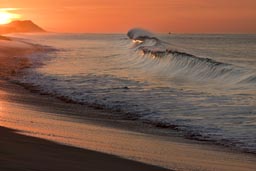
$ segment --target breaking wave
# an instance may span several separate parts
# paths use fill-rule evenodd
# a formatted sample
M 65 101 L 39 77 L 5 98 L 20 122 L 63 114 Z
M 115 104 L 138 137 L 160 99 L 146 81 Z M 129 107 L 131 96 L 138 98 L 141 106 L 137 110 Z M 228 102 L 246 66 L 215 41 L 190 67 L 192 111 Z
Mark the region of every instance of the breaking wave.
M 136 51 L 141 52 L 144 57 L 150 58 L 154 60 L 158 60 L 158 63 L 164 65 L 163 71 L 168 72 L 168 75 L 172 77 L 178 76 L 179 77 L 187 77 L 185 78 L 201 81 L 225 82 L 227 84 L 256 84 L 256 71 L 226 63 L 221 62 L 214 60 L 209 57 L 201 57 L 174 49 L 171 45 L 161 40 L 155 35 L 145 30 L 135 28 L 137 29 L 131 29 L 127 34 L 128 37 L 133 40 L 134 44 L 133 48 Z

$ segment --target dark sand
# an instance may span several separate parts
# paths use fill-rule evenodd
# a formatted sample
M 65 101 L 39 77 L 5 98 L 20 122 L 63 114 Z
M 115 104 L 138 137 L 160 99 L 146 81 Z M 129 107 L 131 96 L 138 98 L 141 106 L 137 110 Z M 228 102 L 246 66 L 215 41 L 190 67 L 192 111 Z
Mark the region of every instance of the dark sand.
M 124 159 L 114 156 L 88 150 L 81 149 L 58 144 L 45 140 L 41 139 L 17 134 L 14 130 L 8 129 L 9 128 L 0 127 L 0 171 L 26 171 L 30 170 L 51 171 L 82 171 L 86 170 L 91 171 L 101 171 L 105 170 L 114 171 L 161 171 L 168 170 L 148 165 L 137 162 Z

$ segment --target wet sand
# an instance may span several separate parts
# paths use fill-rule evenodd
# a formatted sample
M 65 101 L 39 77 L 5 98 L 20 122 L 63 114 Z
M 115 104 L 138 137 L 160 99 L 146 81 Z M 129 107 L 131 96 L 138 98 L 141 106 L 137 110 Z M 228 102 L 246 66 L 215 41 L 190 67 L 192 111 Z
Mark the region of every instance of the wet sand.
M 16 171 L 29 170 L 52 171 L 50 170 L 59 171 L 72 171 L 70 170 L 79 171 L 85 170 L 96 171 L 108 170 L 111 171 L 121 171 L 119 170 L 128 171 L 162 171 L 167 170 L 133 161 L 128 160 L 120 158 L 115 156 L 78 148 L 57 144 L 52 142 L 37 138 L 16 134 L 14 130 L 8 129 L 9 128 L 0 127 L 0 133 L 1 137 L 0 142 L 0 170 L 7 171 Z
M 31 65 L 30 61 L 26 58 L 25 58 L 22 56 L 28 55 L 34 52 L 36 48 L 29 45 L 15 41 L 12 41 L 12 40 L 5 37 L 1 37 L 0 35 L 0 77 L 2 78 L 6 78 L 6 76 L 14 75 L 15 74 L 20 70 L 28 67 Z
M 101 167 L 101 171 L 109 167 L 115 168 L 122 167 L 122 169 L 135 170 L 152 169 L 154 170 L 161 169 L 150 166 L 131 162 L 130 160 L 124 160 L 113 156 L 100 153 L 101 152 L 115 155 L 149 164 L 157 165 L 176 170 L 195 170 L 252 171 L 256 171 L 256 159 L 255 155 L 237 152 L 231 150 L 220 146 L 213 145 L 209 143 L 184 139 L 175 131 L 164 129 L 157 129 L 151 125 L 131 120 L 126 120 L 110 112 L 81 105 L 64 102 L 49 96 L 31 92 L 18 85 L 2 80 L 0 83 L 0 125 L 2 126 L 19 130 L 19 135 L 5 128 L 0 128 L 1 134 L 8 138 L 0 138 L 0 170 L 6 170 L 7 167 L 11 170 L 41 170 L 58 170 L 58 168 L 45 168 L 56 160 L 57 166 L 71 170 L 79 170 L 79 168 L 71 168 L 83 166 L 87 168 L 83 170 L 92 170 Z M 84 150 L 53 143 L 42 139 L 28 137 L 23 135 L 33 136 L 46 139 L 60 143 L 74 146 L 94 151 Z M 115 160 L 118 163 L 123 163 L 115 166 L 110 163 Z M 93 158 L 86 158 L 81 159 L 82 155 L 90 157 L 93 152 Z M 73 154 L 72 158 L 68 158 L 70 153 Z M 87 161 L 93 161 L 90 166 Z M 13 162 L 18 163 L 16 168 Z M 34 163 L 32 159 L 38 160 Z M 30 158 L 25 156 L 30 154 Z M 8 141 L 13 137 L 12 141 Z M 23 151 L 15 150 L 15 148 Z

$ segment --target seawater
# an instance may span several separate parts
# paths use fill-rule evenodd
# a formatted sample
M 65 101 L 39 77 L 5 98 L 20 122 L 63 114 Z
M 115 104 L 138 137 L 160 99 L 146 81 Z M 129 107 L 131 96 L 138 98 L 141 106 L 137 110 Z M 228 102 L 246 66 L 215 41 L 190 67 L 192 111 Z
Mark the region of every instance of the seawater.
M 185 134 L 198 139 L 214 141 L 238 149 L 255 153 L 256 147 L 256 35 L 210 35 L 162 34 L 156 35 L 140 29 L 132 29 L 127 34 L 55 34 L 33 35 L 16 35 L 26 41 L 48 46 L 56 50 L 41 54 L 36 54 L 30 57 L 35 64 L 41 64 L 24 71 L 17 81 L 38 87 L 43 92 L 82 104 L 93 105 L 115 111 L 120 111 L 123 115 L 162 126 L 168 129 L 175 128 Z

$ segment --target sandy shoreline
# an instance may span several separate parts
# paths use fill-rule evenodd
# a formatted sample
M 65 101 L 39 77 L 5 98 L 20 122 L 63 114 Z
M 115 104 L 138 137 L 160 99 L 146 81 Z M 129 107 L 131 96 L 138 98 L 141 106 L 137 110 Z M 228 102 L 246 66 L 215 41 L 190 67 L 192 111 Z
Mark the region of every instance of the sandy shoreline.
M 26 58 L 21 57 L 27 55 L 28 55 L 34 52 L 35 51 L 34 47 L 31 46 L 26 44 L 10 40 L 7 40 L 2 37 L 0 37 L 0 46 L 1 44 L 0 53 L 0 76 L 1 78 L 5 78 L 8 76 L 13 75 L 19 72 L 19 70 L 29 67 L 31 65 L 30 61 Z
M 232 151 L 218 146 L 210 145 L 207 143 L 187 140 L 179 136 L 176 132 L 163 129 L 156 130 L 148 125 L 126 120 L 108 115 L 108 111 L 98 110 L 87 107 L 82 105 L 66 103 L 60 100 L 44 95 L 33 94 L 19 86 L 6 81 L 0 81 L 0 126 L 16 129 L 22 131 L 21 133 L 51 140 L 62 143 L 87 149 L 94 150 L 116 155 L 150 164 L 163 166 L 177 170 L 228 170 L 238 171 L 242 170 L 249 171 L 254 171 L 256 168 L 256 160 L 255 155 L 246 154 Z M 23 48 L 22 53 L 17 51 L 17 54 L 11 55 L 9 51 L 2 51 L 3 60 L 8 57 L 9 63 L 2 63 L 2 66 L 9 70 L 14 68 L 10 67 L 12 60 L 11 56 L 21 55 L 33 52 L 31 49 L 28 51 Z M 8 140 L 1 138 L 1 142 L 10 147 L 20 145 L 19 148 L 25 146 L 32 149 L 40 146 L 40 142 L 46 140 L 32 139 L 39 143 L 19 143 L 8 144 Z M 18 135 L 5 128 L 1 128 L 0 131 L 9 136 L 13 136 L 17 138 L 16 142 L 29 137 Z M 61 153 L 71 151 L 72 147 L 61 146 Z M 15 152 L 13 156 L 17 163 L 23 158 L 22 153 L 16 157 Z M 0 163 L 6 156 L 6 152 L 2 153 L 0 147 Z M 45 156 L 48 162 L 53 153 L 46 153 Z M 25 66 L 18 64 L 18 70 L 15 63 L 13 66 L 17 71 Z M 54 151 L 55 146 L 47 146 L 49 151 Z M 131 161 L 127 160 L 128 164 L 124 162 L 122 167 L 125 168 Z M 3 72 L 6 76 L 13 73 L 9 71 Z M 13 162 L 5 162 L 5 168 Z M 147 165 L 142 166 L 148 168 L 157 169 Z M 72 160 L 67 158 L 62 158 L 62 161 Z M 129 170 L 140 170 L 135 163 L 136 168 Z M 38 165 L 33 165 L 35 171 Z M 102 158 L 109 158 L 108 154 Z M 28 166 L 32 166 L 30 162 L 27 162 Z M 85 152 L 79 148 L 82 152 L 78 156 Z M 30 157 L 36 154 L 32 152 Z M 25 168 L 15 168 L 21 170 Z M 1 45 L 6 43 L 0 42 Z M 0 68 L 1 68 L 1 59 L 0 61 Z
M 52 142 L 37 138 L 30 137 L 22 135 L 16 134 L 14 130 L 8 129 L 9 128 L 0 127 L 0 132 L 1 136 L 0 143 L 0 170 L 8 171 L 21 170 L 45 170 L 49 171 L 52 170 L 56 171 L 60 170 L 65 171 L 77 170 L 75 171 L 85 170 L 96 171 L 105 170 L 116 171 L 120 170 L 129 171 L 133 170 L 144 171 L 157 171 L 157 170 L 161 171 L 167 170 L 133 161 L 128 160 L 124 159 L 114 156 L 101 153 L 58 144 Z

